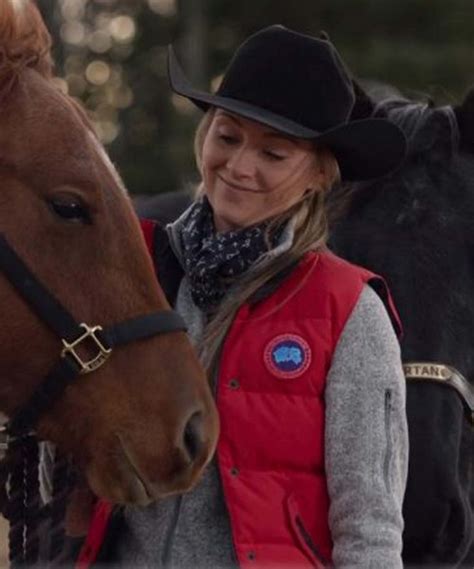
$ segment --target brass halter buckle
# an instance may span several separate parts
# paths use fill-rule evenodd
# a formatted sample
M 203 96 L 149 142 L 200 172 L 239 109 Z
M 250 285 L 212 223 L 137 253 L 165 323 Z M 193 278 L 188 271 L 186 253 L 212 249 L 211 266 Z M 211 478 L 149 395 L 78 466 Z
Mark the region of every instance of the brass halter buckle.
M 64 347 L 61 353 L 61 357 L 72 356 L 81 369 L 79 374 L 87 374 L 97 369 L 103 365 L 110 355 L 113 350 L 105 347 L 96 334 L 97 332 L 102 331 L 102 326 L 89 326 L 82 322 L 79 326 L 85 330 L 83 334 L 70 343 L 63 339 L 62 342 Z M 79 347 L 82 347 L 84 351 L 98 350 L 96 354 L 88 360 L 83 358 L 78 352 Z

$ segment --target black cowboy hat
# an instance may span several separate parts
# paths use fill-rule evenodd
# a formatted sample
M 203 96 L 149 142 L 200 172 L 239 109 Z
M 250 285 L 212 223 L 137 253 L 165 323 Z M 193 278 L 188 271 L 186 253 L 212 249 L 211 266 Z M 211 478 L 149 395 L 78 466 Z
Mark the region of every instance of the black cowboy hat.
M 212 94 L 197 90 L 190 85 L 178 62 L 172 46 L 169 46 L 168 70 L 171 88 L 178 94 L 186 97 L 204 111 L 212 107 L 217 107 L 259 122 L 292 136 L 312 140 L 329 148 L 337 159 L 343 180 L 363 180 L 378 177 L 390 172 L 400 165 L 406 153 L 406 139 L 401 130 L 395 125 L 384 119 L 370 118 L 348 122 L 355 100 L 351 79 L 337 51 L 330 41 L 298 33 L 277 24 L 261 30 L 246 40 L 237 50 L 216 93 Z

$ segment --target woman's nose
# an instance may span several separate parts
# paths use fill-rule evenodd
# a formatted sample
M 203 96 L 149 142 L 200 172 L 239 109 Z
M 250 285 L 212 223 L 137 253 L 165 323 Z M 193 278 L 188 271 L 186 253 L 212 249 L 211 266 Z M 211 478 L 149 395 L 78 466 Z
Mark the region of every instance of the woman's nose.
M 230 173 L 236 178 L 252 177 L 254 175 L 256 168 L 256 162 L 254 154 L 251 149 L 241 148 L 233 150 L 233 151 L 227 162 L 227 167 Z

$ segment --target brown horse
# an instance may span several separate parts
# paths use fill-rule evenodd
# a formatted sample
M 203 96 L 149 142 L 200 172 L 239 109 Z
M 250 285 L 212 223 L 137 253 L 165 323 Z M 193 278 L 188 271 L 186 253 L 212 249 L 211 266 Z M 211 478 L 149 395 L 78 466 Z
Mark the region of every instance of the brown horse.
M 141 231 L 121 181 L 97 139 L 85 115 L 71 98 L 60 92 L 53 81 L 49 37 L 36 7 L 28 0 L 0 0 L 0 232 L 34 274 L 78 322 L 108 326 L 135 317 L 170 309 L 156 280 Z M 117 347 L 101 368 L 77 378 L 39 419 L 35 427 L 39 437 L 52 441 L 63 451 L 73 455 L 95 493 L 114 502 L 142 504 L 171 493 L 187 490 L 195 481 L 214 451 L 217 433 L 217 416 L 207 380 L 183 331 L 172 331 Z M 11 417 L 23 406 L 59 358 L 62 342 L 41 320 L 0 271 L 0 411 Z

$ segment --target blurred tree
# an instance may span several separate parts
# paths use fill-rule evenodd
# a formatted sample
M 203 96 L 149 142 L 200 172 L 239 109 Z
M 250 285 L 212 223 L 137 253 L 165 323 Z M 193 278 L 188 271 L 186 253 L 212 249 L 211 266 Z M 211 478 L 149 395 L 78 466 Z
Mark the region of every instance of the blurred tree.
M 55 61 L 60 68 L 62 67 L 62 63 L 64 56 L 63 44 L 60 39 L 60 31 L 61 21 L 58 4 L 56 0 L 43 0 L 37 4 L 53 40 L 53 56 Z
M 296 0 L 175 0 L 38 0 L 55 37 L 60 37 L 63 44 L 54 52 L 60 63 L 59 69 L 67 84 L 70 93 L 85 104 L 101 138 L 119 167 L 129 190 L 136 193 L 167 191 L 177 188 L 196 177 L 192 151 L 193 130 L 200 115 L 189 102 L 170 93 L 167 81 L 165 45 L 174 42 L 188 77 L 204 90 L 216 84 L 236 46 L 251 33 L 267 25 L 279 23 L 306 33 L 318 34 L 321 29 L 327 31 L 355 75 L 393 84 L 409 96 L 417 98 L 430 94 L 438 103 L 448 103 L 458 100 L 474 78 L 471 40 L 474 30 L 474 2 L 469 0 Z

